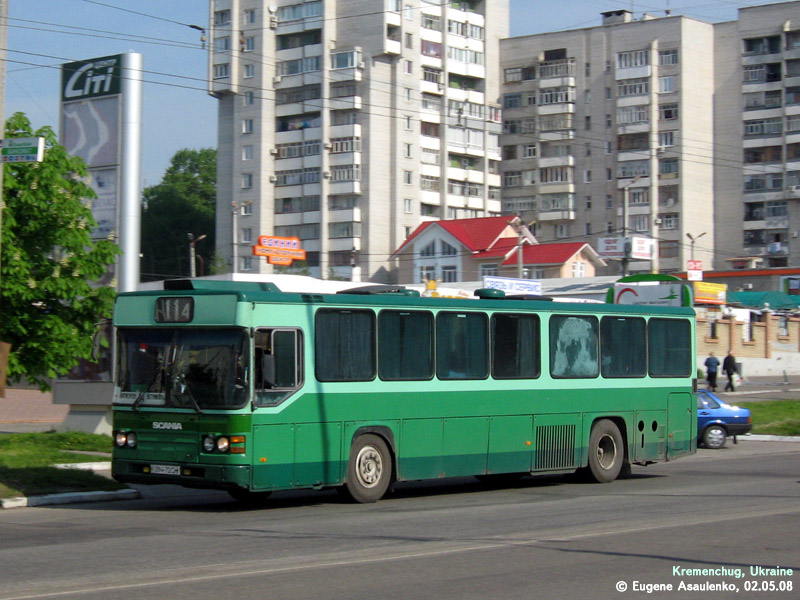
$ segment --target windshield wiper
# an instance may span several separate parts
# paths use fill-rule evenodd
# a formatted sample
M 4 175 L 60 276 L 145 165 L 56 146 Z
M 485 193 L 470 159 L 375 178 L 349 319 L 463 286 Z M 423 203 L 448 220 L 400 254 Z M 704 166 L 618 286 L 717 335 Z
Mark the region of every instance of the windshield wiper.
M 194 397 L 187 382 L 184 374 L 182 374 L 177 376 L 177 382 L 179 389 L 180 394 L 186 398 L 188 398 L 194 408 L 198 414 L 203 414 L 203 411 Z
M 138 412 L 139 408 L 139 406 L 144 400 L 145 396 L 145 392 L 141 391 L 134 402 L 131 406 L 131 409 Z

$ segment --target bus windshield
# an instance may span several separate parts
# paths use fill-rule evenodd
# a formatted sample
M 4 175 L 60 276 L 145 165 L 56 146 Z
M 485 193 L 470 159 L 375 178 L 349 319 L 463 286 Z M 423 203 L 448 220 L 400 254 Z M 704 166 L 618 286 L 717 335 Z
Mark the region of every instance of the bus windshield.
M 206 409 L 231 409 L 243 407 L 248 397 L 249 353 L 248 338 L 245 331 L 240 329 L 212 330 L 160 329 L 122 329 L 118 330 L 117 379 L 114 402 L 121 405 L 129 405 L 133 407 L 186 408 L 201 412 Z

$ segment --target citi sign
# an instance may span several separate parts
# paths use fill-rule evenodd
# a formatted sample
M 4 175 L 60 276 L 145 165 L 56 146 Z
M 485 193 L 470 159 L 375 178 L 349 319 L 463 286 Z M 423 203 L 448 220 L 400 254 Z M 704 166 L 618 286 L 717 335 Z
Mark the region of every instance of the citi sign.
M 62 65 L 62 100 L 66 101 L 84 98 L 116 94 L 120 93 L 120 82 L 122 55 L 115 55 L 70 63 Z

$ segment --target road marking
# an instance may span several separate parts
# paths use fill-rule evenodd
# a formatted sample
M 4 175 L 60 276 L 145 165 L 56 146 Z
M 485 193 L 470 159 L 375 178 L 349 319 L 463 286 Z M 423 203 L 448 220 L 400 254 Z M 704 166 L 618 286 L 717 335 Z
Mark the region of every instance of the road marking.
M 295 556 L 276 559 L 247 561 L 234 564 L 224 563 L 163 570 L 163 577 L 129 583 L 103 584 L 99 580 L 96 587 L 85 587 L 85 576 L 81 580 L 84 587 L 68 590 L 63 589 L 65 582 L 47 582 L 46 585 L 62 587 L 57 591 L 45 591 L 15 596 L 1 596 L 0 600 L 31 600 L 124 591 L 167 585 L 193 584 L 218 580 L 271 575 L 309 570 L 356 566 L 384 562 L 424 558 L 479 551 L 565 542 L 596 537 L 631 534 L 680 527 L 693 526 L 752 518 L 800 513 L 800 508 L 776 508 L 770 509 L 758 509 L 739 511 L 734 515 L 712 515 L 687 519 L 678 523 L 666 522 L 640 527 L 619 528 L 606 522 L 601 524 L 604 528 L 596 531 L 586 531 L 569 535 L 559 535 L 560 528 L 554 529 L 552 535 L 540 534 L 528 539 L 531 533 L 523 533 L 504 538 L 488 539 L 482 543 L 467 543 L 456 540 L 439 542 L 428 542 L 438 547 L 423 551 L 405 551 L 393 552 L 385 548 L 371 548 L 342 555 L 309 557 L 304 559 Z M 230 571 L 233 568 L 267 563 L 273 566 Z M 276 562 L 293 562 L 285 566 L 274 566 Z M 213 571 L 204 575 L 197 575 L 198 570 Z M 385 556 L 375 557 L 377 551 L 389 553 Z M 297 564 L 297 560 L 304 560 L 304 564 Z M 108 579 L 118 576 L 110 575 L 103 578 Z

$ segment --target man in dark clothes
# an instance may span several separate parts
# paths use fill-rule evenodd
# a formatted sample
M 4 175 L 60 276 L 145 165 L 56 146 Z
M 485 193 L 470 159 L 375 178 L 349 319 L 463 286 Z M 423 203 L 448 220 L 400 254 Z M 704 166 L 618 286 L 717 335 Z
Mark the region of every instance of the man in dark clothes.
M 734 382 L 734 375 L 738 373 L 735 358 L 733 352 L 729 351 L 723 362 L 722 368 L 723 372 L 727 375 L 728 379 L 725 389 L 726 392 L 730 389 L 731 392 L 735 391 Z

